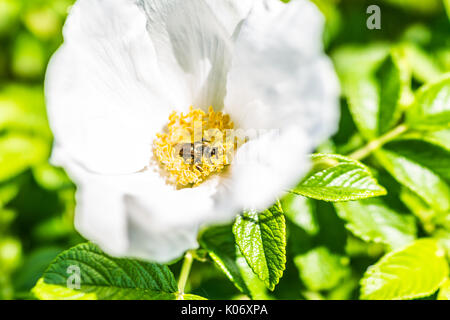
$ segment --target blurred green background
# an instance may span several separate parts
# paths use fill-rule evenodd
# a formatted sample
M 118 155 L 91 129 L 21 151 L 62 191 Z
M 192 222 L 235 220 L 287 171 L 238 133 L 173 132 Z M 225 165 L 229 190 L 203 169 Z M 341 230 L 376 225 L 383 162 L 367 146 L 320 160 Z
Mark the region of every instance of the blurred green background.
M 29 291 L 48 265 L 59 252 L 85 240 L 73 230 L 74 197 L 75 187 L 62 169 L 52 167 L 48 162 L 52 143 L 52 135 L 47 122 L 43 92 L 43 83 L 48 60 L 62 41 L 62 25 L 73 0 L 0 0 L 0 299 L 29 298 Z M 450 26 L 444 2 L 450 6 L 447 0 L 410 0 L 361 1 L 314 0 L 326 16 L 327 23 L 324 41 L 328 53 L 335 59 L 347 58 L 359 48 L 382 48 L 401 44 L 415 68 L 413 89 L 450 70 Z M 238 293 L 231 283 L 213 265 L 196 262 L 191 278 L 191 291 L 212 298 L 234 298 Z M 368 266 L 383 253 L 377 245 L 370 246 L 354 240 L 347 249 L 357 254 L 355 269 L 362 274 Z M 340 131 L 333 142 L 342 153 L 353 148 L 351 138 L 355 128 L 344 104 Z M 298 294 L 292 294 L 296 285 L 300 286 L 298 276 L 287 272 L 275 295 L 279 298 L 297 298 Z M 378 4 L 381 8 L 382 30 L 367 30 L 366 25 L 366 7 L 371 4 Z M 352 277 L 331 296 L 337 298 L 353 298 L 356 277 Z M 334 215 L 330 222 L 337 229 L 343 229 L 341 221 Z M 313 291 L 306 294 L 312 298 L 317 297 Z M 348 68 L 357 68 L 350 60 Z M 180 265 L 173 265 L 176 273 Z

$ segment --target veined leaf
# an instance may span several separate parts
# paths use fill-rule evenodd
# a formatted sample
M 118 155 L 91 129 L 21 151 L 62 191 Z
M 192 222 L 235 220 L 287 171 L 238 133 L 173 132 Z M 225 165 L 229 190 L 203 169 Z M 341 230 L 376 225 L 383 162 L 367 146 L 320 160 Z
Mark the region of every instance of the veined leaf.
M 444 179 L 430 169 L 412 160 L 394 152 L 385 150 L 378 150 L 375 154 L 378 160 L 389 173 L 399 182 L 413 191 L 432 207 L 439 211 L 447 211 L 450 207 L 450 188 L 444 180 Z
M 311 235 L 316 235 L 319 231 L 319 227 L 315 210 L 314 200 L 301 196 L 292 193 L 288 193 L 282 198 L 281 202 L 283 210 L 288 219 L 294 223 L 299 226 Z
M 328 290 L 332 289 L 338 285 L 341 281 L 351 273 L 349 265 L 349 259 L 343 256 L 331 252 L 325 247 L 319 247 L 311 250 L 304 254 L 295 257 L 294 262 L 299 270 L 300 277 L 307 288 L 313 291 Z
M 367 270 L 361 282 L 361 299 L 381 300 L 413 299 L 428 296 L 432 294 L 439 289 L 447 279 L 449 271 L 447 262 L 445 256 L 445 251 L 438 246 L 436 240 L 426 239 L 420 239 L 405 247 L 387 254 L 374 265 Z
M 416 101 L 413 107 L 407 112 L 407 122 L 410 127 L 420 129 L 431 129 L 435 130 L 445 128 L 450 128 L 450 75 L 446 74 L 445 76 L 436 82 L 426 85 L 419 90 L 416 97 Z
M 338 155 L 317 154 L 312 156 L 314 163 L 314 167 L 311 173 L 291 192 L 314 199 L 336 202 L 343 201 L 356 200 L 385 195 L 386 191 L 383 187 L 379 185 L 367 167 L 357 161 Z
M 240 252 L 236 244 L 232 229 L 232 226 L 218 226 L 208 228 L 201 233 L 200 240 L 201 246 L 208 251 L 208 253 L 217 265 L 237 288 L 243 293 L 253 299 L 266 298 L 266 289 L 262 281 L 258 279 L 251 269 L 249 268 L 245 259 Z
M 249 265 L 254 272 L 265 284 L 268 289 L 273 290 L 281 277 L 285 268 L 286 260 L 286 232 L 285 219 L 280 204 L 276 204 L 270 208 L 260 213 L 256 212 L 245 213 L 237 218 L 233 227 L 233 231 L 236 239 L 236 242 Z
M 110 300 L 131 299 L 135 300 L 164 299 L 177 299 L 177 285 L 173 275 L 167 266 L 127 259 L 119 259 L 110 257 L 105 254 L 96 246 L 90 243 L 86 243 L 74 247 L 60 254 L 49 267 L 32 291 L 40 299 L 89 299 Z M 70 288 L 67 284 L 76 284 L 76 276 L 79 276 L 80 289 Z
M 336 209 L 339 216 L 346 221 L 346 228 L 358 237 L 366 241 L 371 241 L 388 245 L 393 249 L 403 246 L 415 240 L 416 228 L 414 217 L 412 215 L 400 214 L 389 208 L 380 200 L 376 199 L 365 200 L 339 203 L 335 204 Z

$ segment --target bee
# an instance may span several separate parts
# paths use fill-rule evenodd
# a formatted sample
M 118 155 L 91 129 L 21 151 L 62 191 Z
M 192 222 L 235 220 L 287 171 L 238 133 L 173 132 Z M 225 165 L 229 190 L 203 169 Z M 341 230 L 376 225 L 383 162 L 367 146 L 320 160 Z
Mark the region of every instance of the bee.
M 202 140 L 191 143 L 183 143 L 179 144 L 175 147 L 175 151 L 178 156 L 184 159 L 185 163 L 198 165 L 202 163 L 203 155 L 211 161 L 211 157 L 218 157 L 219 150 L 217 146 L 213 147 L 209 144 L 212 142 L 205 139 L 203 137 Z

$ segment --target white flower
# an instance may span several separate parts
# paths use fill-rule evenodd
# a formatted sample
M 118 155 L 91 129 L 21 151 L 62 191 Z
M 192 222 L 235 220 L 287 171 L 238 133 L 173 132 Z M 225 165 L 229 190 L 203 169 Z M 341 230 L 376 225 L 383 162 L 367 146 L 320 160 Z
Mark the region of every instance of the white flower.
M 332 65 L 323 52 L 322 40 L 323 17 L 315 6 L 306 0 L 293 0 L 287 4 L 274 0 L 78 0 L 71 10 L 64 29 L 65 42 L 52 59 L 47 73 L 46 91 L 49 119 L 55 138 L 52 162 L 65 167 L 78 186 L 75 226 L 87 238 L 112 255 L 136 257 L 164 263 L 178 257 L 186 250 L 197 247 L 197 234 L 200 227 L 218 222 L 229 222 L 242 210 L 260 210 L 270 205 L 289 188 L 295 185 L 309 169 L 308 154 L 336 130 L 338 119 L 338 85 Z M 190 105 L 207 111 L 210 106 L 229 115 L 238 129 L 275 129 L 250 140 L 237 150 L 236 157 L 243 156 L 249 161 L 233 161 L 225 173 L 211 175 L 196 187 L 177 188 L 171 184 L 151 160 L 153 156 L 152 146 L 157 133 L 163 132 L 172 111 L 188 112 Z M 256 157 L 263 149 L 264 157 Z

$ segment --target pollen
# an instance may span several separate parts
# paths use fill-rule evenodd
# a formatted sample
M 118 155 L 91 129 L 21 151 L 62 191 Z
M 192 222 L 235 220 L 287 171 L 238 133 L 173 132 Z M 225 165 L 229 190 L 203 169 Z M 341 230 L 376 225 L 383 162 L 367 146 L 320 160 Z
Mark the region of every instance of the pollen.
M 228 115 L 221 112 L 216 112 L 210 106 L 208 112 L 190 107 L 188 114 L 173 112 L 170 116 L 165 132 L 157 134 L 153 144 L 154 155 L 160 166 L 165 172 L 169 182 L 179 187 L 193 187 L 197 186 L 210 176 L 221 172 L 230 164 L 235 150 L 244 142 L 233 134 L 234 124 Z

